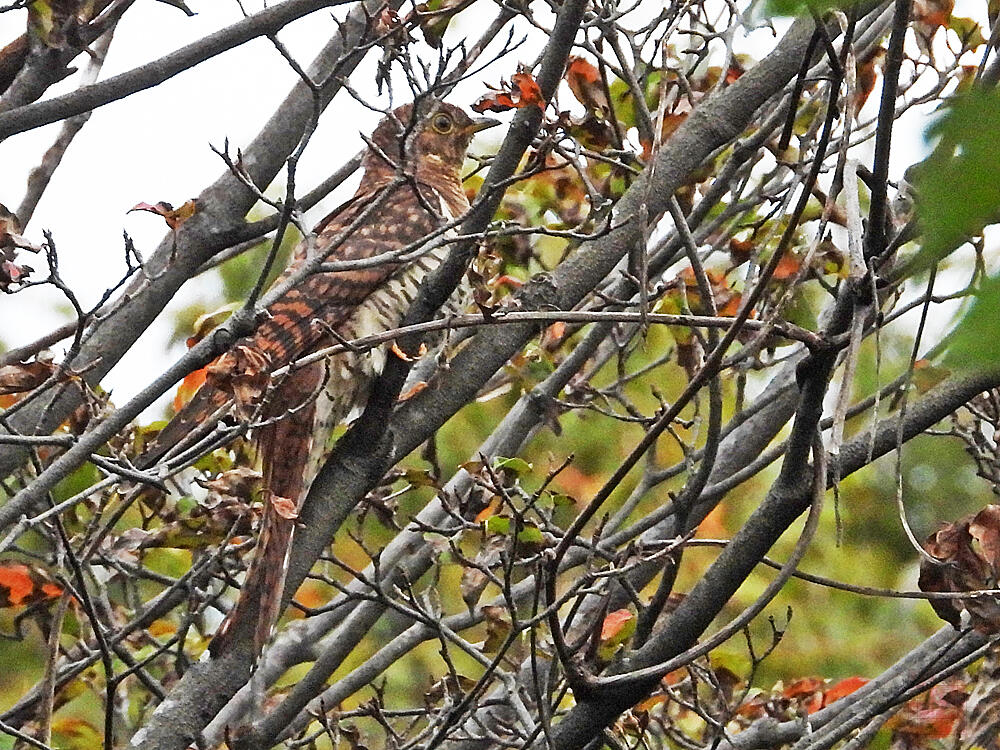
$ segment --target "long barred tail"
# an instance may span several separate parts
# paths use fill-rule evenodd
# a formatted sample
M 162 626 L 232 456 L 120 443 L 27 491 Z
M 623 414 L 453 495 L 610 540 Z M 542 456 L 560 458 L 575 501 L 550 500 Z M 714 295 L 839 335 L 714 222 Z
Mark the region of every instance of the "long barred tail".
M 240 591 L 239 599 L 217 631 L 209 646 L 209 650 L 214 659 L 228 652 L 236 641 L 242 639 L 252 625 L 253 659 L 257 660 L 270 638 L 281 611 L 282 596 L 288 565 L 288 556 L 294 534 L 295 519 L 287 519 L 268 508 L 265 513 L 255 555 Z
M 237 602 L 220 627 L 210 645 L 210 652 L 215 658 L 229 651 L 235 641 L 252 635 L 254 660 L 258 658 L 269 640 L 281 611 L 290 551 L 298 512 L 309 485 L 308 468 L 317 409 L 314 397 L 326 372 L 322 365 L 312 365 L 290 374 L 275 391 L 267 412 L 273 421 L 261 429 L 258 441 L 264 469 L 265 505 L 262 525 L 257 545 Z

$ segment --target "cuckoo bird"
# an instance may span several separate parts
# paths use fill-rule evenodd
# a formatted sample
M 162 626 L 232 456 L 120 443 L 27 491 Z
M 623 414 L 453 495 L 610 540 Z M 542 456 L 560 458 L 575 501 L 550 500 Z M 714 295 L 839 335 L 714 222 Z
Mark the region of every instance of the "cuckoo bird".
M 398 327 L 423 279 L 443 258 L 448 249 L 443 245 L 423 253 L 411 251 L 422 239 L 465 213 L 470 208 L 459 174 L 473 134 L 498 122 L 487 118 L 473 119 L 458 107 L 433 101 L 418 108 L 411 104 L 397 108 L 376 127 L 362 162 L 364 172 L 355 196 L 316 225 L 313 249 L 302 243 L 278 284 L 318 254 L 330 261 L 361 261 L 388 254 L 387 262 L 359 265 L 357 270 L 312 273 L 272 304 L 255 332 L 240 340 L 208 367 L 207 381 L 158 435 L 143 462 L 158 458 L 197 428 L 240 404 L 240 382 L 270 373 L 331 344 Z M 258 656 L 269 639 L 278 616 L 296 517 L 305 496 L 328 451 L 329 434 L 365 397 L 379 366 L 379 352 L 360 353 L 348 351 L 290 371 L 273 382 L 258 412 L 260 425 L 254 430 L 263 472 L 265 507 L 255 552 L 237 602 L 217 632 L 209 649 L 215 657 L 228 650 L 233 623 L 255 616 L 253 652 Z M 405 259 L 392 254 L 407 248 Z

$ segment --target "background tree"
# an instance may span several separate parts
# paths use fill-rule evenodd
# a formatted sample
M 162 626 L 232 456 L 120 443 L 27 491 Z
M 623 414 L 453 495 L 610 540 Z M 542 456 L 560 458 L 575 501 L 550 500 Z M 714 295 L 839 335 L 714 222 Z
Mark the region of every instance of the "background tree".
M 2 657 L 30 679 L 5 678 L 0 730 L 20 746 L 179 748 L 198 746 L 489 747 L 972 747 L 995 743 L 998 509 L 988 504 L 997 488 L 1000 367 L 994 330 L 1000 299 L 990 228 L 997 214 L 997 33 L 941 3 L 792 4 L 539 2 L 282 0 L 145 66 L 103 79 L 99 70 L 119 19 L 151 8 L 125 0 L 19 0 L 0 9 L 23 32 L 0 51 L 0 139 L 62 122 L 19 207 L 0 218 L 0 276 L 6 329 L 32 289 L 57 288 L 73 310 L 64 327 L 2 355 L 0 602 L 12 637 Z M 260 506 L 250 418 L 207 424 L 198 444 L 141 471 L 133 462 L 160 423 L 142 415 L 158 397 L 173 394 L 175 410 L 192 395 L 210 362 L 255 324 L 261 278 L 311 226 L 301 216 L 356 171 L 363 140 L 342 145 L 330 176 L 304 194 L 296 177 L 322 119 L 382 109 L 429 93 L 511 118 L 506 134 L 469 165 L 468 189 L 477 196 L 442 267 L 423 286 L 401 330 L 332 347 L 393 350 L 364 410 L 340 439 L 310 492 L 293 546 L 283 624 L 258 664 L 249 639 L 214 660 L 203 655 L 247 564 Z M 124 272 L 89 309 L 59 272 L 75 241 L 32 225 L 34 209 L 90 111 L 139 92 L 261 36 L 299 81 L 249 143 L 218 147 L 224 173 L 184 205 L 138 204 L 164 218 L 169 231 L 151 253 L 124 237 Z M 111 400 L 101 383 L 186 282 L 207 272 L 222 277 L 223 297 L 181 314 L 177 331 L 190 347 L 129 398 Z M 305 15 L 331 25 L 329 41 L 308 66 L 280 40 L 283 28 Z M 932 111 L 934 149 L 921 156 L 892 145 Z M 439 318 L 434 313 L 461 283 L 471 289 L 468 309 Z M 124 179 L 130 167 L 109 157 L 108 173 Z

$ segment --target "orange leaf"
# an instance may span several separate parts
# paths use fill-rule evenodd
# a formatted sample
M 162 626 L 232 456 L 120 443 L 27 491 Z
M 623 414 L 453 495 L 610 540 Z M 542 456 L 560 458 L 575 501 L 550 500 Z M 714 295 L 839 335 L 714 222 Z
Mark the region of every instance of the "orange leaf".
M 854 100 L 854 112 L 858 113 L 864 105 L 874 88 L 877 81 L 878 74 L 888 50 L 881 46 L 877 46 L 873 51 L 858 59 L 856 66 L 857 71 L 856 75 L 858 84 Z
M 568 64 L 565 76 L 566 81 L 577 100 L 589 110 L 596 110 L 608 113 L 610 109 L 598 69 L 583 57 L 571 56 L 568 60 Z
M 565 333 L 566 325 L 564 321 L 558 321 L 545 329 L 540 339 L 540 345 L 547 348 L 558 344 L 562 339 Z
M 822 689 L 824 685 L 824 681 L 819 678 L 809 677 L 811 678 L 802 678 L 794 681 L 784 688 L 782 695 L 788 698 L 797 698 L 814 693 Z
M 175 412 L 179 412 L 191 399 L 204 383 L 207 375 L 207 367 L 203 367 L 188 374 L 182 381 L 178 388 L 173 401 L 173 407 Z
M 140 211 L 145 211 L 153 213 L 163 217 L 169 227 L 173 230 L 177 229 L 196 212 L 196 201 L 192 198 L 176 209 L 170 203 L 163 201 L 158 202 L 155 204 L 139 203 L 127 212 Z
M 636 704 L 633 708 L 638 711 L 648 711 L 657 705 L 666 702 L 668 696 L 661 694 L 657 694 L 646 698 Z
M 16 606 L 23 603 L 34 591 L 35 586 L 27 566 L 19 564 L 13 564 L 0 568 L 0 587 L 5 589 L 4 594 L 7 601 L 7 606 Z
M 539 106 L 540 108 L 544 106 L 544 98 L 540 88 L 535 80 L 529 72 L 520 71 L 511 77 L 511 83 L 517 87 L 520 97 L 518 107 L 524 107 L 533 104 Z
M 427 353 L 427 346 L 422 342 L 415 356 L 411 356 L 401 349 L 395 341 L 391 347 L 392 353 L 405 362 L 413 362 L 419 359 Z
M 307 581 L 301 585 L 296 592 L 294 597 L 295 601 L 304 606 L 310 608 L 317 608 L 329 602 L 330 598 L 330 593 L 326 586 L 316 581 Z M 293 607 L 289 609 L 297 609 Z
M 475 518 L 475 523 L 482 523 L 494 515 L 494 514 L 500 506 L 501 500 L 498 496 L 494 496 L 489 505 L 478 513 Z
M 823 697 L 823 705 L 826 706 L 841 698 L 851 694 L 869 682 L 868 679 L 860 677 L 849 677 L 840 681 L 824 692 Z
M 409 389 L 399 396 L 399 401 L 404 402 L 412 398 L 427 388 L 429 384 L 425 381 L 421 380 L 416 383 Z
M 729 242 L 729 250 L 730 256 L 734 265 L 739 265 L 747 261 L 752 257 L 756 247 L 754 242 L 750 240 L 740 240 L 732 237 Z
M 500 112 L 534 105 L 544 109 L 545 102 L 540 88 L 531 74 L 522 68 L 512 76 L 510 83 L 502 81 L 499 89 L 494 89 L 494 93 L 485 95 L 471 107 L 478 113 L 489 111 Z
M 789 253 L 785 253 L 777 265 L 772 278 L 776 280 L 785 280 L 794 277 L 798 272 L 801 265 L 799 259 Z
M 604 642 L 610 641 L 620 635 L 625 627 L 634 620 L 634 615 L 627 609 L 620 609 L 610 613 L 606 616 L 602 625 L 600 640 Z
M 61 595 L 63 590 L 61 586 L 54 582 L 44 570 L 19 563 L 7 563 L 0 566 L 0 607 L 20 606 L 53 599 Z
M 734 317 L 740 309 L 742 302 L 742 295 L 738 293 L 733 293 L 723 305 L 719 306 L 717 311 L 719 316 L 726 317 Z
M 177 632 L 177 625 L 168 620 L 158 619 L 151 623 L 147 630 L 152 635 L 156 637 L 170 636 Z
M 727 532 L 725 524 L 725 506 L 722 504 L 717 504 L 701 522 L 698 526 L 697 535 L 704 538 L 718 538 L 726 536 Z

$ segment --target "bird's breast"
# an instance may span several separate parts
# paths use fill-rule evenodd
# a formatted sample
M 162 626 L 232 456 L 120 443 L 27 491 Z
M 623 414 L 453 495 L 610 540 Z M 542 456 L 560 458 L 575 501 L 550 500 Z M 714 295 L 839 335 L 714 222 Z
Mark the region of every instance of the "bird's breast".
M 336 427 L 350 418 L 355 410 L 364 406 L 374 379 L 384 368 L 387 345 L 381 345 L 364 352 L 348 351 L 332 356 L 325 363 L 327 374 L 326 386 L 317 398 L 313 446 L 311 452 L 309 481 L 322 464 L 330 447 L 330 436 Z M 414 299 L 421 283 L 445 258 L 449 249 L 446 245 L 433 249 L 402 267 L 368 296 L 365 300 L 337 329 L 338 335 L 349 341 L 375 335 L 398 327 Z

